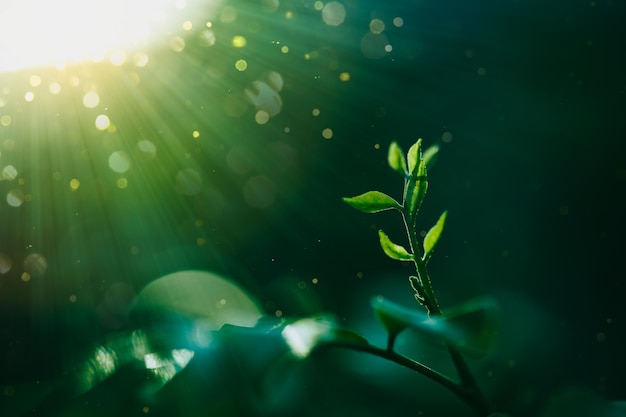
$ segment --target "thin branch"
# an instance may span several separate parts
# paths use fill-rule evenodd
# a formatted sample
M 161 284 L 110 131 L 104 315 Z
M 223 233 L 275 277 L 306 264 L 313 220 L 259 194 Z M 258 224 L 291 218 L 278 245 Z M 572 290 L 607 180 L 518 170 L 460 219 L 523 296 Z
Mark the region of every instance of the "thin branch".
M 405 367 L 421 374 L 431 379 L 449 389 L 455 392 L 463 389 L 459 383 L 431 368 L 423 364 L 398 353 L 392 350 L 384 349 L 369 344 L 344 342 L 340 341 L 329 341 L 319 347 L 333 347 L 357 351 L 370 354 L 390 361 Z
M 409 369 L 421 374 L 430 379 L 438 383 L 451 391 L 459 398 L 467 404 L 471 406 L 481 415 L 486 416 L 490 414 L 490 410 L 479 391 L 477 391 L 477 385 L 471 386 L 458 382 L 439 372 L 423 364 L 398 353 L 392 350 L 384 349 L 369 344 L 335 341 L 329 341 L 319 347 L 333 347 L 362 352 L 388 360 Z

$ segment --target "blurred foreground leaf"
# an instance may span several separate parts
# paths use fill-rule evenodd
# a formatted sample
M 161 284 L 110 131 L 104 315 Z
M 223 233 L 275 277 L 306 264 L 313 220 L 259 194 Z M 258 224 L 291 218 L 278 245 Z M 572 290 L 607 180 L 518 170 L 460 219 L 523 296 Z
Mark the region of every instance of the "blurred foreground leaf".
M 448 327 L 443 320 L 430 317 L 424 312 L 407 308 L 379 296 L 372 300 L 371 304 L 377 317 L 390 334 L 396 334 L 408 328 L 413 328 L 425 334 L 439 338 L 452 339 L 456 336 L 448 333 L 456 333 L 455 329 Z
M 460 337 L 454 343 L 466 353 L 470 355 L 479 357 L 487 353 L 495 344 L 497 340 L 499 311 L 497 303 L 492 298 L 478 298 L 463 303 L 459 305 L 448 308 L 445 314 L 445 321 L 451 326 L 459 331 Z
M 567 386 L 552 395 L 550 400 L 545 409 L 540 415 L 540 417 L 626 417 L 626 401 L 608 401 L 603 398 L 594 391 L 590 389 L 580 386 Z
M 299 358 L 307 358 L 313 350 L 318 347 L 325 344 L 332 343 L 353 345 L 357 344 L 368 345 L 368 341 L 364 337 L 353 331 L 341 328 L 337 325 L 335 319 L 329 316 L 319 316 L 300 319 L 285 325 L 281 332 L 281 334 L 293 354 Z
M 207 329 L 217 330 L 225 324 L 230 324 L 245 327 L 253 327 L 262 316 L 261 310 L 254 299 L 235 283 L 215 273 L 204 271 L 187 270 L 175 272 L 160 278 L 147 285 L 137 296 L 135 308 L 139 310 L 160 310 L 171 311 L 181 315 L 196 319 L 203 319 Z
M 396 334 L 408 328 L 412 328 L 430 337 L 441 339 L 453 344 L 469 354 L 477 356 L 484 354 L 492 347 L 495 340 L 497 307 L 494 301 L 487 299 L 474 300 L 449 309 L 450 313 L 444 318 L 436 316 L 431 316 L 420 311 L 407 308 L 380 297 L 376 297 L 371 304 L 377 317 L 390 334 Z

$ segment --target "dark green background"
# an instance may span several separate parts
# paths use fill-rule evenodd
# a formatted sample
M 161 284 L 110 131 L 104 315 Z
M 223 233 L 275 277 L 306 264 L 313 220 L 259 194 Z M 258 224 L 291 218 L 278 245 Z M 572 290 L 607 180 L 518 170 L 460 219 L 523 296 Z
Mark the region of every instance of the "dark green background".
M 404 305 L 414 305 L 406 277 L 411 269 L 386 258 L 378 246 L 375 230 L 382 227 L 396 240 L 403 239 L 400 219 L 392 213 L 362 215 L 341 202 L 341 198 L 376 189 L 400 198 L 402 182 L 386 165 L 386 148 L 395 140 L 406 150 L 419 137 L 442 146 L 419 225 L 427 230 L 443 210 L 450 211 L 445 234 L 429 266 L 443 308 L 483 294 L 494 297 L 501 305 L 500 345 L 484 360 L 470 362 L 489 397 L 504 411 L 517 415 L 540 415 L 563 391 L 584 398 L 624 399 L 624 286 L 626 161 L 623 142 L 626 138 L 626 42 L 623 28 L 624 4 L 617 1 L 345 1 L 347 19 L 340 27 L 327 27 L 309 2 L 283 1 L 272 14 L 255 1 L 230 1 L 217 8 L 232 7 L 239 13 L 234 23 L 215 22 L 216 44 L 207 49 L 190 33 L 185 51 L 175 54 L 166 45 L 150 52 L 150 64 L 138 72 L 142 82 L 135 86 L 126 67 L 82 66 L 70 70 L 95 83 L 119 132 L 110 139 L 93 128 L 95 113 L 82 107 L 77 92 L 53 100 L 7 105 L 2 111 L 12 114 L 12 125 L 0 130 L 0 140 L 15 139 L 15 149 L 3 148 L 0 163 L 18 166 L 32 201 L 18 208 L 0 203 L 0 250 L 14 259 L 13 269 L 0 277 L 0 374 L 0 406 L 18 414 L 13 391 L 27 394 L 37 380 L 53 384 L 78 352 L 114 332 L 130 331 L 134 324 L 124 322 L 112 330 L 98 319 L 97 307 L 113 283 L 125 282 L 138 293 L 145 284 L 172 271 L 201 268 L 222 273 L 248 290 L 269 315 L 302 316 L 328 311 L 377 342 L 384 340 L 367 303 L 379 293 Z M 279 356 L 280 342 L 250 334 L 225 350 L 199 353 L 186 370 L 150 399 L 150 415 L 452 415 L 471 415 L 464 405 L 426 378 L 358 354 L 326 354 L 270 372 L 270 357 Z M 23 412 L 27 415 L 142 415 L 141 377 L 126 369 L 85 396 Z M 229 116 L 222 105 L 269 70 L 283 75 L 282 111 L 265 125 L 257 125 L 251 105 L 238 117 Z M 122 147 L 148 137 L 160 149 L 156 161 L 133 160 L 128 190 L 115 188 L 116 177 L 106 166 L 110 142 Z M 223 209 L 213 216 L 209 198 L 179 195 L 175 190 L 175 172 L 190 166 L 202 174 L 204 187 L 222 196 Z M 276 202 L 264 210 L 248 206 L 241 195 L 246 180 L 257 173 L 271 178 L 277 189 Z M 364 57 L 359 46 L 371 18 L 383 19 L 393 51 L 378 60 Z M 44 277 L 22 283 L 20 261 L 33 251 L 44 255 L 49 266 Z M 446 368 L 444 355 L 409 338 L 400 342 L 420 358 Z M 225 161 L 233 146 L 248 153 L 252 170 L 244 175 L 235 174 Z M 0 75 L 0 86 L 20 95 L 33 71 Z M 237 50 L 229 44 L 233 35 L 246 35 L 247 47 Z M 290 162 L 274 150 L 278 141 L 296 157 Z M 236 72 L 233 61 L 243 57 L 248 61 L 248 71 Z M 66 183 L 73 177 L 81 178 L 81 188 L 72 194 Z M 59 76 L 54 70 L 40 70 L 44 80 Z M 405 20 L 400 29 L 390 23 L 398 15 Z M 3 194 L 16 186 L 5 181 L 0 183 Z M 333 129 L 332 140 L 322 138 L 323 128 Z M 351 74 L 348 83 L 338 79 L 344 70 Z M 63 175 L 57 184 L 50 177 L 55 170 Z M 77 294 L 78 303 L 67 303 L 69 294 Z M 261 29 L 250 33 L 251 21 Z M 302 58 L 316 50 L 316 59 Z

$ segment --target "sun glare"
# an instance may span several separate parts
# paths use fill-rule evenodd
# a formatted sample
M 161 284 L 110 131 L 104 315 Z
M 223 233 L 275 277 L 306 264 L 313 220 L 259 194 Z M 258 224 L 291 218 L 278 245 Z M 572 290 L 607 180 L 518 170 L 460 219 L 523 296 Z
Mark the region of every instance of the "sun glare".
M 178 20 L 178 12 L 187 6 L 186 2 L 171 0 L 15 0 L 0 4 L 0 72 L 47 66 L 63 67 L 68 64 L 91 60 L 97 62 L 115 54 L 126 53 L 148 46 L 151 42 L 169 34 L 182 25 Z

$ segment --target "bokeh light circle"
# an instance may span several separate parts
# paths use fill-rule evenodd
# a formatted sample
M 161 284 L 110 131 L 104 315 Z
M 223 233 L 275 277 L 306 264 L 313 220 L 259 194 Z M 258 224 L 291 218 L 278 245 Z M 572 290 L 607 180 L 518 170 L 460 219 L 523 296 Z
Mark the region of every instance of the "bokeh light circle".
M 200 174 L 195 169 L 188 168 L 178 172 L 176 176 L 176 188 L 177 192 L 183 195 L 190 196 L 196 195 L 201 191 L 202 187 L 202 179 Z
M 325 23 L 330 26 L 337 26 L 341 25 L 344 21 L 346 16 L 346 12 L 345 8 L 342 4 L 338 2 L 333 1 L 328 3 L 323 7 L 322 12 L 322 18 Z
M 44 275 L 48 267 L 48 263 L 44 256 L 38 253 L 32 253 L 27 256 L 24 261 L 24 270 L 32 277 L 36 278 L 40 277 Z
M 115 172 L 119 173 L 123 173 L 127 172 L 130 168 L 130 157 L 126 152 L 122 151 L 117 151 L 112 153 L 109 157 L 108 162 L 109 168 Z

